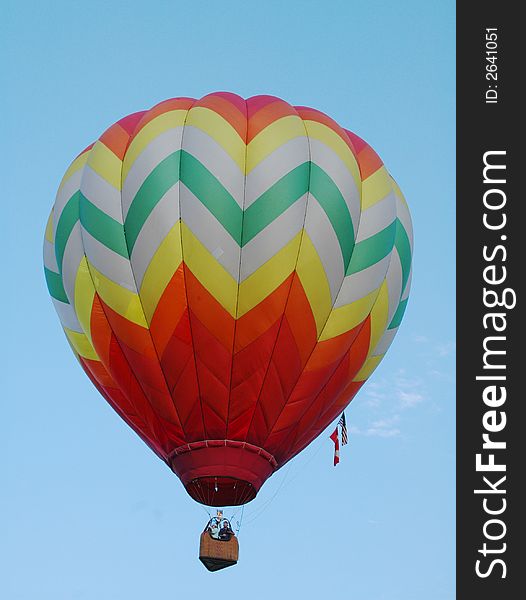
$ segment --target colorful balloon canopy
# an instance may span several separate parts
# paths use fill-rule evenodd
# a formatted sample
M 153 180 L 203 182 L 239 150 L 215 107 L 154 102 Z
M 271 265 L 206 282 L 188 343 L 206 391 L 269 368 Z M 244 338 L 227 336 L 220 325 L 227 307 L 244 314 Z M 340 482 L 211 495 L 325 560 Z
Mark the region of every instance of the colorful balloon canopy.
M 379 363 L 395 336 L 406 306 L 411 276 L 412 232 L 407 203 L 378 156 L 367 143 L 316 109 L 293 106 L 273 96 L 242 97 L 221 91 L 200 99 L 174 98 L 116 122 L 74 160 L 62 180 L 46 230 L 44 251 L 47 285 L 71 347 L 89 378 L 112 407 L 180 478 L 193 499 L 208 505 L 236 505 L 252 500 L 266 479 L 319 435 L 348 404 Z

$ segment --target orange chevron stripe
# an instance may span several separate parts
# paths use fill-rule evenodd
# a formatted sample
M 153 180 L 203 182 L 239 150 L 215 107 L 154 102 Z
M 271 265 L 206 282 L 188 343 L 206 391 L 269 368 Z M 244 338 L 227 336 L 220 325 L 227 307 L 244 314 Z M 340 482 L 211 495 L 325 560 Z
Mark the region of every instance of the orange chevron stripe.
M 237 132 L 243 142 L 245 142 L 247 130 L 247 124 L 246 107 L 244 99 L 234 94 L 223 92 L 206 95 L 193 106 L 208 108 L 214 111 L 224 118 Z
M 247 144 L 266 127 L 275 121 L 283 117 L 297 114 L 293 107 L 284 101 L 278 98 L 270 96 L 265 96 L 262 103 L 261 96 L 254 99 L 248 99 L 247 104 L 249 112 Z M 268 103 L 265 102 L 268 98 Z
M 319 342 L 314 350 L 307 366 L 307 370 L 317 371 L 335 363 L 343 358 L 348 349 L 357 339 L 362 329 L 366 325 L 364 321 L 351 330 L 332 338 Z M 370 320 L 369 315 L 366 320 Z
M 132 139 L 150 122 L 162 114 L 175 110 L 189 110 L 194 103 L 196 99 L 184 97 L 174 98 L 159 103 L 144 113 L 143 116 L 133 132 Z
M 99 297 L 95 293 L 91 316 L 91 328 L 93 345 L 104 366 L 123 395 L 131 405 L 125 411 L 144 416 L 148 427 L 151 432 L 149 438 L 158 440 L 162 447 L 167 449 L 168 439 L 165 428 L 161 424 L 157 411 L 153 408 L 155 404 L 147 397 L 138 382 L 136 376 L 122 350 L 108 323 Z M 176 438 L 183 439 L 180 430 Z M 108 394 L 112 393 L 108 389 Z
M 84 362 L 84 359 L 80 359 L 80 363 L 85 372 L 95 387 L 112 408 L 162 460 L 166 461 L 168 454 L 156 440 L 152 438 L 152 431 L 143 418 L 136 414 L 136 409 L 130 401 L 114 383 L 110 386 L 106 386 L 98 380 L 93 373 L 93 368 L 92 361 L 88 361 Z
M 102 307 L 100 297 L 95 293 L 92 306 L 90 318 L 90 330 L 93 346 L 103 364 L 107 369 L 110 362 L 110 349 L 112 333 Z
M 100 361 L 89 359 L 83 357 L 79 357 L 79 361 L 80 361 L 85 370 L 89 370 L 90 373 L 95 380 L 102 386 L 106 388 L 113 388 L 118 389 L 118 386 Z
M 237 320 L 234 353 L 236 353 L 240 351 L 249 345 L 268 330 L 281 316 L 284 310 L 287 298 L 294 274 L 292 273 L 269 295 L 261 302 L 240 318 Z
M 130 135 L 118 122 L 113 125 L 100 136 L 99 141 L 101 142 L 122 161 L 124 158 L 125 153 L 128 146 Z
M 100 307 L 98 318 L 101 329 L 105 325 L 101 322 L 106 320 L 106 326 L 111 332 L 109 355 L 111 364 L 115 357 L 116 348 L 119 348 L 118 354 L 123 356 L 120 361 L 121 367 L 126 363 L 125 369 L 131 368 L 134 375 L 141 383 L 141 387 L 158 416 L 174 426 L 177 437 L 182 440 L 182 432 L 179 426 L 179 419 L 171 397 L 168 392 L 167 383 L 160 365 L 158 357 L 148 330 L 131 323 L 113 310 L 96 296 Z M 115 378 L 115 374 L 110 368 L 110 372 Z
M 332 390 L 334 386 L 343 385 L 348 381 L 348 370 L 358 372 L 366 358 L 369 350 L 370 330 L 370 320 L 368 317 L 357 331 L 354 341 L 339 355 L 334 352 L 326 352 L 324 364 L 320 359 L 319 366 L 316 370 L 310 368 L 303 371 L 287 403 L 276 422 L 271 421 L 269 425 L 272 429 L 268 430 L 268 445 L 274 453 L 288 439 L 292 445 L 295 435 L 298 439 L 304 434 L 308 424 L 313 422 L 313 415 L 317 414 L 327 403 L 327 388 Z M 282 447 L 279 454 L 283 456 L 288 454 Z M 320 352 L 320 344 L 315 348 L 315 353 Z M 266 440 L 263 436 L 262 443 Z
M 295 107 L 298 113 L 303 120 L 315 121 L 328 127 L 341 137 L 341 138 L 347 145 L 354 155 L 355 151 L 345 129 L 340 126 L 332 119 L 323 112 L 307 107 Z
M 120 342 L 136 353 L 143 356 L 148 360 L 156 359 L 157 355 L 155 350 L 149 330 L 130 321 L 115 311 L 110 307 L 101 299 L 99 299 L 102 307 L 113 332 Z
M 345 130 L 351 141 L 355 149 L 355 154 L 360 170 L 362 180 L 364 180 L 374 173 L 383 166 L 383 162 L 373 149 L 362 139 L 351 131 Z
M 296 343 L 302 366 L 304 366 L 313 348 L 317 342 L 317 334 L 316 323 L 308 300 L 298 275 L 293 279 L 288 302 L 286 308 L 285 315 Z
M 233 318 L 221 305 L 213 296 L 199 281 L 193 274 L 186 264 L 184 267 L 188 298 L 188 305 L 191 311 L 210 332 L 222 345 L 231 354 L 233 344 L 235 321 Z
M 170 340 L 186 309 L 186 293 L 184 275 L 184 265 L 181 263 L 175 272 L 160 298 L 150 324 L 150 330 L 156 346 L 159 355 L 163 355 Z

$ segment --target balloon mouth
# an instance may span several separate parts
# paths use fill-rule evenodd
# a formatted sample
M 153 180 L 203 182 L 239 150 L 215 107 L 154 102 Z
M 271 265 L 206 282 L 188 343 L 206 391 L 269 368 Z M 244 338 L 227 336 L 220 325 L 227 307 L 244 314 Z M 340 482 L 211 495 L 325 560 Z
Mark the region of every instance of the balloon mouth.
M 192 498 L 197 501 L 208 506 L 235 506 L 244 504 L 254 499 L 258 492 L 250 482 L 230 477 L 214 477 L 203 477 L 192 480 L 185 485 L 185 489 Z
M 201 442 L 194 442 L 180 447 L 173 451 L 169 459 L 169 464 L 173 471 L 178 475 L 190 496 L 199 503 L 210 506 L 232 506 L 244 504 L 254 499 L 263 484 L 277 468 L 277 463 L 273 456 L 261 448 L 248 443 L 229 440 L 208 440 Z

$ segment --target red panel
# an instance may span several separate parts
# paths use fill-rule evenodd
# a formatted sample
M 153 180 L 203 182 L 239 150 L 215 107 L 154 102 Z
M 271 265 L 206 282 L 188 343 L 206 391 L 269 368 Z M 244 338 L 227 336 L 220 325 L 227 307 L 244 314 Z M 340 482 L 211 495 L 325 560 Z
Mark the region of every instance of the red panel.
M 288 459 L 287 455 L 290 450 L 290 442 L 285 450 L 281 447 L 285 440 L 293 442 L 296 437 L 313 427 L 324 429 L 331 421 L 320 418 L 320 413 L 331 401 L 341 390 L 363 365 L 369 349 L 370 331 L 370 319 L 369 317 L 359 326 L 338 338 L 319 343 L 305 370 L 302 374 L 282 413 L 273 425 L 272 432 L 267 440 L 263 440 L 262 445 L 278 457 L 280 463 Z M 311 370 L 311 364 L 316 367 Z
M 268 435 L 270 429 L 286 403 L 302 371 L 301 359 L 287 319 L 283 318 L 277 342 L 271 360 L 271 364 L 266 377 L 257 403 L 253 421 L 247 436 L 247 441 L 261 446 Z
M 169 423 L 179 439 L 184 439 L 179 419 L 164 375 L 160 367 L 159 360 L 148 329 L 132 323 L 114 311 L 99 298 L 102 309 L 125 357 L 138 381 L 156 412 L 160 417 Z
M 205 426 L 205 434 L 207 439 L 225 439 L 227 418 L 232 356 L 196 317 L 191 311 L 190 319 L 194 344 L 194 352 L 197 370 L 199 391 Z
M 291 288 L 290 294 L 285 313 L 289 325 L 299 353 L 302 367 L 305 365 L 311 353 L 317 342 L 317 332 L 315 320 L 309 302 L 305 293 L 299 277 L 294 277 Z
M 167 461 L 167 454 L 160 445 L 156 441 L 152 439 L 152 434 L 144 420 L 134 413 L 134 408 L 131 402 L 123 395 L 99 361 L 93 361 L 79 357 L 79 361 L 87 375 L 93 384 L 108 403 L 117 413 L 137 434 L 162 460 Z
M 267 368 L 279 327 L 279 320 L 273 324 L 271 328 L 234 356 L 233 371 L 230 398 L 230 405 L 227 435 L 227 439 L 245 439 L 253 412 Z
M 99 297 L 95 294 L 91 317 L 91 329 L 93 346 L 104 366 L 123 394 L 133 406 L 133 413 L 141 417 L 148 426 L 150 433 L 148 437 L 152 442 L 156 442 L 167 452 L 173 447 L 177 446 L 185 439 L 179 432 L 171 441 L 165 425 L 154 407 L 154 403 L 147 395 L 139 383 L 130 365 L 109 325 Z

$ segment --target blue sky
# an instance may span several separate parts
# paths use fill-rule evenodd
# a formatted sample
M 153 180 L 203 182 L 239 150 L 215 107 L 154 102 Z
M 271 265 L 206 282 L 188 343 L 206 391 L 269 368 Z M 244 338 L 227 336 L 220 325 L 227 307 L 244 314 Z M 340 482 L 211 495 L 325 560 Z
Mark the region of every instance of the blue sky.
M 1 361 L 3 387 L 0 438 L 3 489 L 0 499 L 0 596 L 14 600 L 133 600 L 147 598 L 207 598 L 212 593 L 228 594 L 229 599 L 316 598 L 330 594 L 358 600 L 442 600 L 454 598 L 454 334 L 454 130 L 454 2 L 386 1 L 230 1 L 24 2 L 6 0 L 0 9 L 2 144 L 4 227 L 0 242 L 4 258 Z M 94 390 L 67 347 L 45 287 L 41 258 L 42 232 L 61 177 L 71 159 L 116 119 L 176 95 L 200 96 L 214 90 L 234 91 L 245 97 L 260 93 L 276 94 L 291 103 L 317 107 L 366 139 L 378 152 L 406 195 L 414 219 L 415 245 L 413 289 L 406 316 L 389 354 L 346 412 L 351 443 L 343 449 L 341 465 L 333 469 L 329 430 L 267 482 L 256 501 L 246 506 L 240 536 L 241 554 L 238 566 L 210 575 L 197 560 L 198 535 L 207 518 L 206 511 L 187 496 L 178 480 L 125 426 Z

